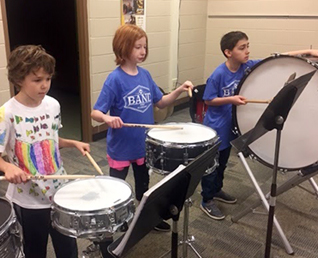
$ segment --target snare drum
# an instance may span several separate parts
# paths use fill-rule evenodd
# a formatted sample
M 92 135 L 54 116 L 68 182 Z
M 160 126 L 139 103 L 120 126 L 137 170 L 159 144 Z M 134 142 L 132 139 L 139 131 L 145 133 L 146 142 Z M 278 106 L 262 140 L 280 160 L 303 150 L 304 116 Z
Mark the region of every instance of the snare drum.
M 122 229 L 128 226 L 132 219 L 135 211 L 134 199 L 130 185 L 123 180 L 106 176 L 101 176 L 95 178 L 78 180 L 67 184 L 60 188 L 54 195 L 51 216 L 53 226 L 61 233 L 75 238 L 80 237 L 95 240 L 101 240 L 106 237 L 110 237 L 113 233 Z
M 283 170 L 297 170 L 308 166 L 316 162 L 318 158 L 318 139 L 317 135 L 318 117 L 318 73 L 316 73 L 309 82 L 292 108 L 284 124 L 281 136 L 281 142 L 279 156 L 279 168 Z M 248 99 L 255 99 L 268 100 L 273 98 L 280 90 L 284 85 L 292 73 L 296 72 L 296 78 L 317 69 L 317 64 L 303 58 L 282 55 L 278 56 L 273 56 L 265 59 L 252 68 L 252 70 L 241 80 L 236 93 Z M 233 107 L 233 116 L 235 129 L 240 135 L 245 133 L 254 127 L 268 105 L 262 104 L 255 104 L 249 103 L 246 105 Z M 273 168 L 276 136 L 276 130 L 272 130 L 261 137 L 249 145 L 249 152 L 261 162 L 269 167 Z
M 181 164 L 186 165 L 192 161 L 198 156 L 215 145 L 217 143 L 218 139 L 217 133 L 212 129 L 204 125 L 192 123 L 169 123 L 166 125 L 173 125 L 183 127 L 183 129 L 171 130 L 172 129 L 152 128 L 146 132 L 146 159 L 148 167 L 161 174 L 168 174 L 177 168 Z M 211 161 L 211 167 L 215 165 L 214 158 Z
M 22 249 L 22 238 L 20 234 L 20 228 L 18 223 L 12 206 L 10 202 L 3 198 L 0 198 L 0 255 L 1 258 L 11 258 L 24 257 Z

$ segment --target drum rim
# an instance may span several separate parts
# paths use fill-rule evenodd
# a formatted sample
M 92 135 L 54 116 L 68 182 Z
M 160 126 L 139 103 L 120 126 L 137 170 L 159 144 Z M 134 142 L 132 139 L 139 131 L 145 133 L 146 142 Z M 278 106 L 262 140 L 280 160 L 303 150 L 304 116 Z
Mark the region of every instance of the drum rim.
M 276 54 L 271 56 L 270 56 L 262 60 L 255 65 L 244 75 L 235 91 L 234 95 L 238 95 L 244 83 L 249 75 L 260 66 L 265 63 L 272 60 L 279 58 L 293 58 L 301 60 L 313 66 L 317 69 L 318 69 L 318 65 L 313 62 L 309 60 L 299 56 L 295 56 L 280 54 Z M 232 112 L 233 130 L 238 137 L 242 135 L 242 134 L 238 126 L 237 113 L 237 107 L 236 105 L 232 105 Z M 274 164 L 269 163 L 263 159 L 258 155 L 248 146 L 247 145 L 246 151 L 243 151 L 246 153 L 254 158 L 254 157 L 262 164 L 270 168 L 274 168 Z M 278 169 L 284 171 L 298 171 L 302 169 L 310 167 L 317 162 L 313 162 L 313 163 L 306 166 L 300 167 L 290 168 L 278 166 Z
M 57 190 L 59 190 L 69 185 L 79 181 L 95 180 L 99 178 L 105 179 L 109 179 L 117 181 L 123 183 L 128 186 L 131 192 L 129 198 L 128 198 L 117 204 L 110 207 L 105 207 L 101 209 L 89 210 L 76 210 L 64 207 L 55 202 L 55 196 L 58 191 L 54 194 L 52 200 L 51 209 L 59 209 L 57 210 L 68 212 L 69 214 L 74 213 L 84 215 L 84 214 L 101 213 L 105 214 L 105 211 L 112 209 L 115 209 L 122 206 L 123 203 L 127 203 L 127 204 L 133 200 L 134 199 L 133 194 L 132 188 L 129 183 L 121 179 L 109 176 L 97 176 L 94 178 L 88 178 L 75 180 L 71 182 L 64 185 Z
M 180 146 L 183 148 L 186 146 L 188 147 L 195 146 L 198 144 L 203 143 L 209 143 L 207 142 L 216 143 L 219 138 L 219 137 L 216 131 L 210 127 L 205 125 L 191 122 L 170 122 L 168 123 L 163 124 L 166 125 L 176 125 L 176 126 L 184 124 L 189 125 L 189 124 L 192 125 L 208 129 L 213 132 L 214 132 L 215 136 L 212 138 L 202 141 L 195 142 L 191 143 L 184 143 L 168 141 L 165 141 L 157 139 L 151 136 L 149 136 L 149 132 L 154 129 L 157 129 L 155 128 L 151 128 L 147 130 L 146 131 L 146 140 L 147 142 L 147 137 L 156 142 L 161 143 L 161 145 L 163 145 L 169 143 L 169 145 Z
M 11 225 L 12 224 L 15 222 L 14 219 L 13 206 L 11 202 L 7 199 L 3 197 L 0 197 L 0 201 L 4 201 L 4 202 L 8 203 L 11 209 L 10 210 L 10 214 L 7 219 L 6 219 L 2 225 L 0 225 L 0 235 L 1 237 L 2 233 L 6 231 L 6 229 L 8 229 Z M 9 222 L 13 221 L 12 222 L 12 223 Z

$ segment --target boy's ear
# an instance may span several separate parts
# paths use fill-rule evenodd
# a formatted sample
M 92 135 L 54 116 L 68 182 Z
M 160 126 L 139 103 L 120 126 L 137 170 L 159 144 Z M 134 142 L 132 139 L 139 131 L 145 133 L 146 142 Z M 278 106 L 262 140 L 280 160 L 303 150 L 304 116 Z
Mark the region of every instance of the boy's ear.
M 232 51 L 228 49 L 227 48 L 224 52 L 224 53 L 228 58 L 232 56 L 231 55 Z

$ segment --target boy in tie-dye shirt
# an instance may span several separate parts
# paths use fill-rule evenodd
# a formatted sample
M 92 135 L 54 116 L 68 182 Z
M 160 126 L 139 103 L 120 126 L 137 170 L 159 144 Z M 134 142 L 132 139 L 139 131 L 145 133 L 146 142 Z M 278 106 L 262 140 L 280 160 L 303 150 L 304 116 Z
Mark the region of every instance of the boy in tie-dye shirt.
M 60 106 L 57 100 L 46 95 L 50 88 L 52 78 L 55 68 L 55 59 L 40 46 L 27 45 L 18 47 L 11 53 L 8 63 L 8 80 L 18 89 L 18 94 L 5 103 L 0 109 L 0 153 L 5 153 L 8 161 L 0 157 L 0 170 L 4 172 L 6 178 L 10 183 L 7 190 L 6 197 L 12 202 L 19 221 L 23 229 L 24 250 L 26 258 L 46 257 L 48 234 L 50 234 L 54 245 L 56 257 L 66 257 L 77 258 L 77 248 L 75 239 L 62 235 L 51 226 L 50 211 L 52 197 L 61 184 L 61 180 L 28 180 L 29 176 L 36 175 L 60 175 L 65 174 L 59 151 L 59 147 L 76 147 L 85 156 L 85 151 L 89 151 L 89 144 L 58 137 L 58 131 L 61 126 Z

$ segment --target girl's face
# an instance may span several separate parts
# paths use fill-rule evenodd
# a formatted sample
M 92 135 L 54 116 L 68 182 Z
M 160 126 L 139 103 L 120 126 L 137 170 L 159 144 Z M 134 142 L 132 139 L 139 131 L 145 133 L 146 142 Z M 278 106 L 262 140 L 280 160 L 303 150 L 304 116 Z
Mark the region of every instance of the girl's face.
M 130 56 L 129 61 L 135 64 L 141 63 L 144 61 L 146 54 L 146 49 L 147 45 L 146 43 L 146 39 L 147 38 L 143 37 L 141 38 L 135 42 L 132 52 Z
M 28 106 L 38 106 L 42 101 L 45 96 L 49 90 L 51 85 L 51 80 L 52 76 L 46 72 L 45 72 L 43 68 L 40 68 L 40 69 L 34 72 L 32 72 L 25 77 L 23 81 L 21 81 L 20 86 L 21 88 L 19 94 L 21 98 L 22 96 L 22 104 L 24 104 Z

